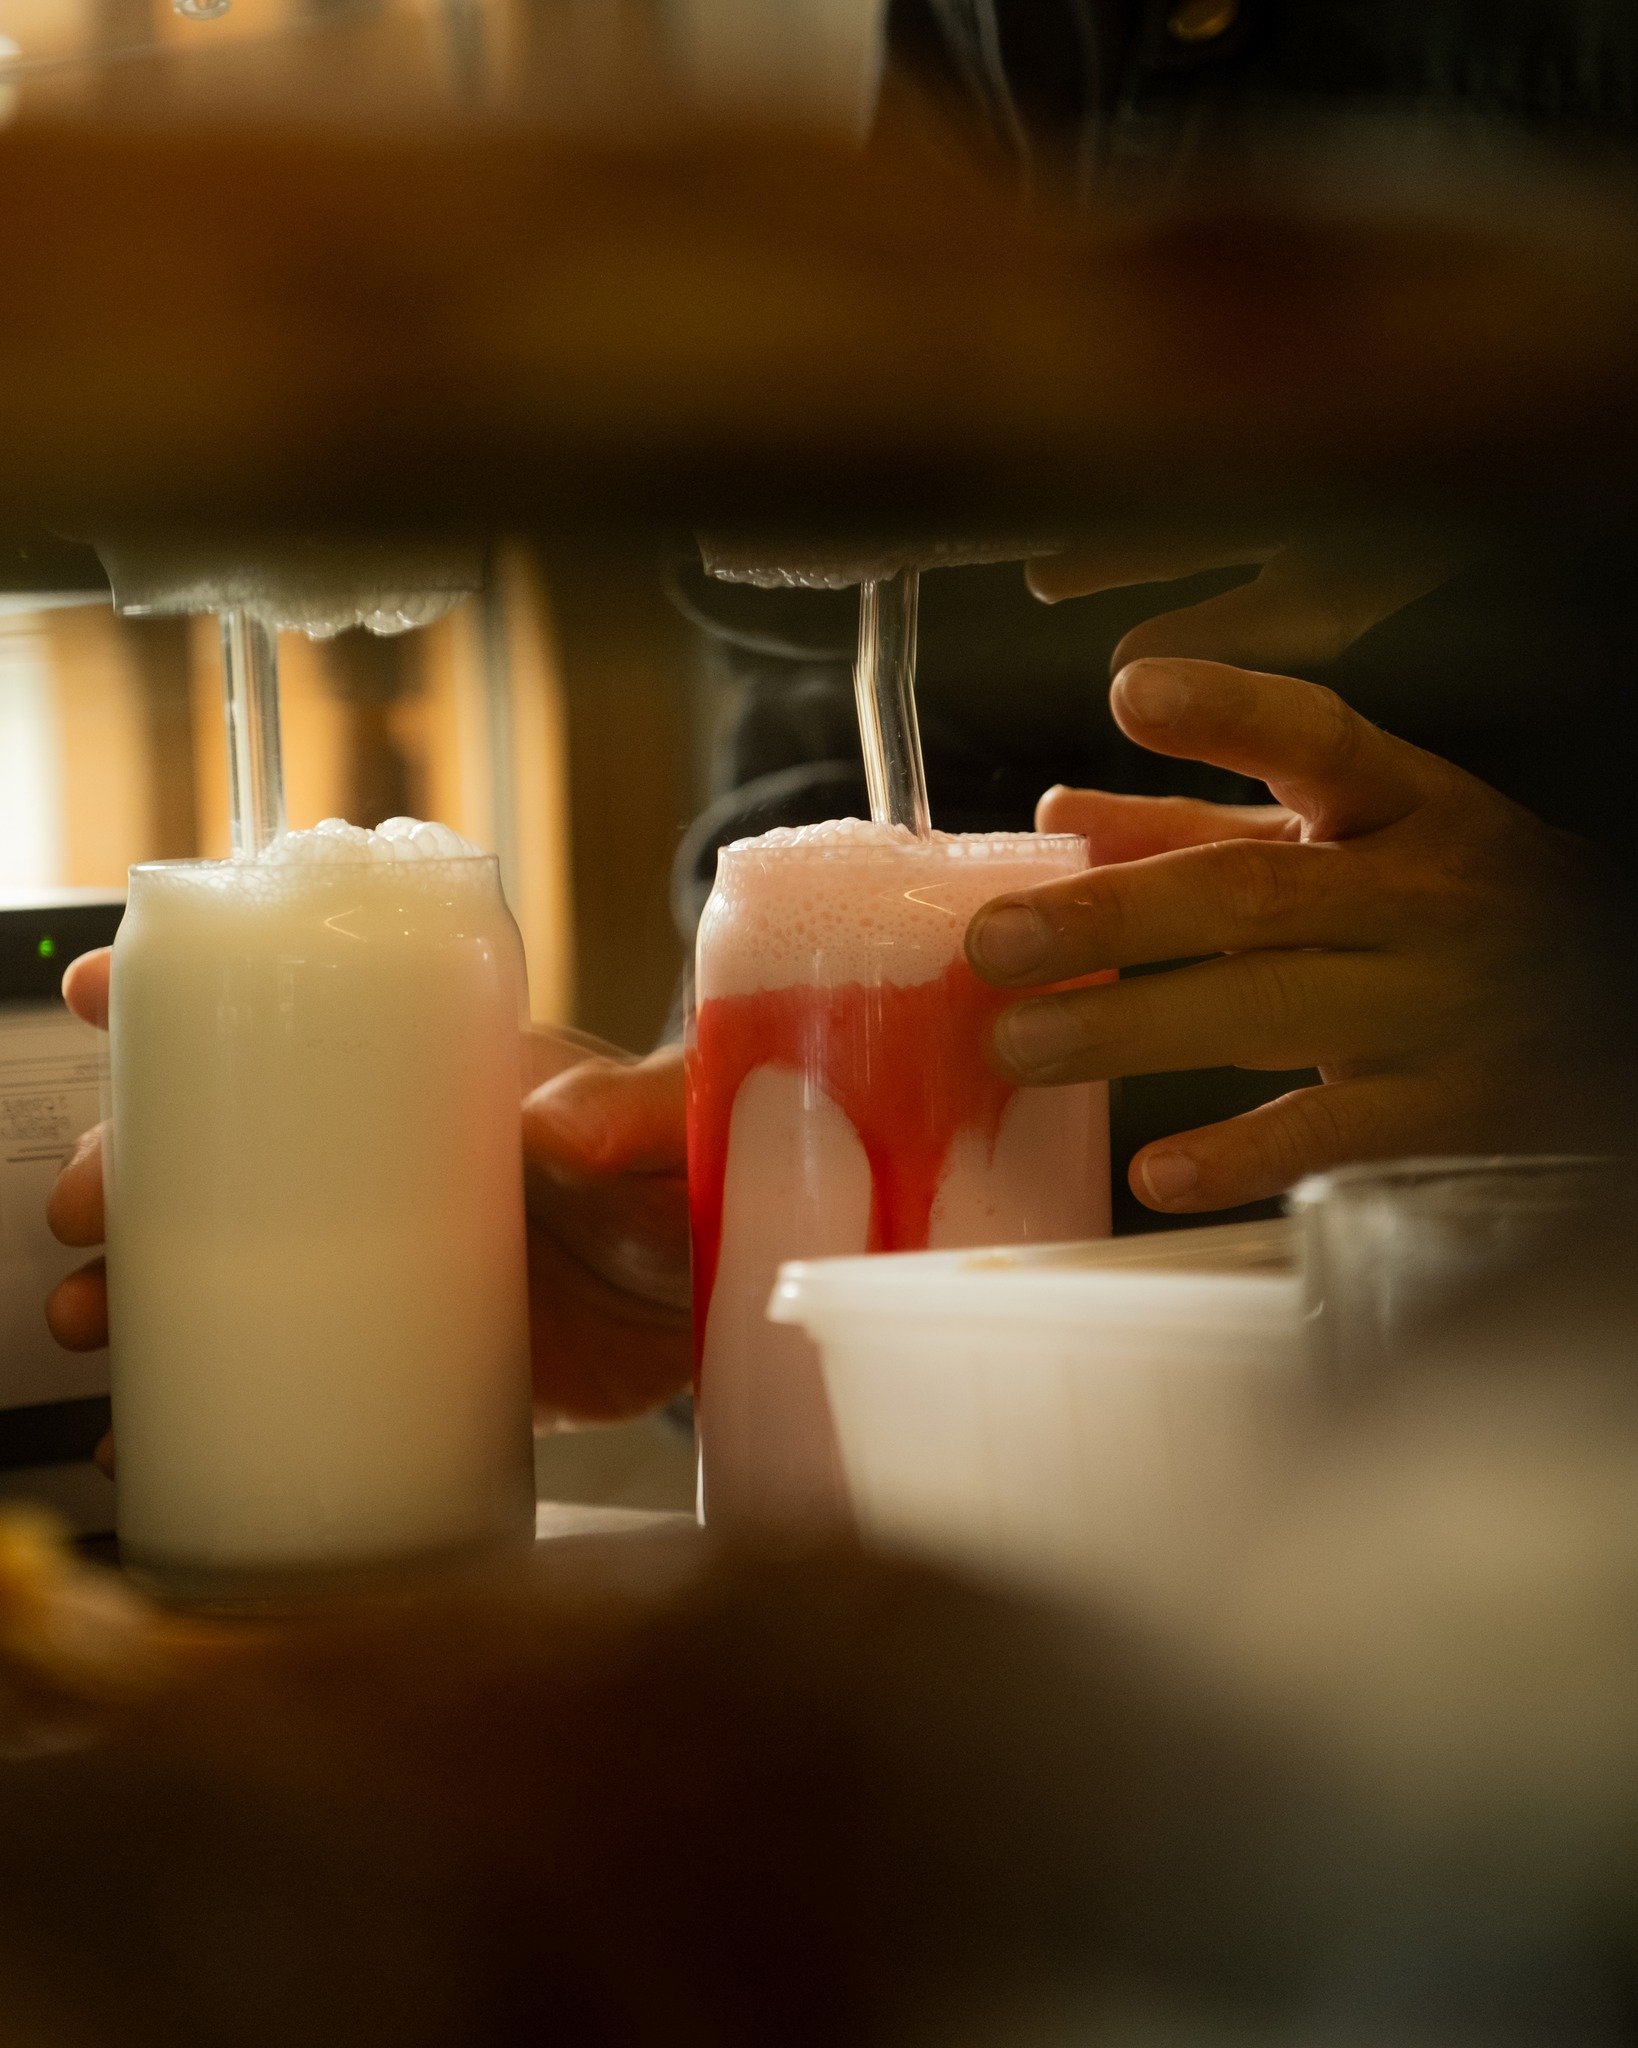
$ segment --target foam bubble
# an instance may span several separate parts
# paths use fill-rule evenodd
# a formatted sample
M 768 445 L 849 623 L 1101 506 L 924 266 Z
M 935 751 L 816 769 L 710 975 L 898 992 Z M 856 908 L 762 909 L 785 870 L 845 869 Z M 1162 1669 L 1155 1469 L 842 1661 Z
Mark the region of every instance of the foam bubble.
M 254 858 L 255 864 L 273 866 L 314 865 L 341 862 L 395 861 L 422 862 L 479 856 L 481 849 L 443 824 L 397 816 L 370 830 L 330 817 L 311 829 L 286 831 Z
M 717 880 L 700 925 L 697 982 L 700 998 L 808 983 L 827 985 L 888 981 L 904 987 L 934 979 L 963 954 L 965 930 L 975 910 L 992 898 L 1080 871 L 1088 864 L 1086 842 L 1078 837 L 1009 833 L 963 835 L 938 833 L 920 840 L 906 828 L 846 819 L 774 832 L 730 844 L 719 857 Z

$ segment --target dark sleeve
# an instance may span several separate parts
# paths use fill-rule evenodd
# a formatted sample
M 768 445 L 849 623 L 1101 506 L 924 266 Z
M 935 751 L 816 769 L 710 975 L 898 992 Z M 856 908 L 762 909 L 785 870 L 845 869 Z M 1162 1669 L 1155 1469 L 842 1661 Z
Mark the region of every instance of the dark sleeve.
M 1239 0 L 1221 33 L 1181 38 L 1172 29 L 1178 0 L 890 0 L 884 106 L 914 90 L 949 109 L 977 142 L 1021 170 L 1056 155 L 1089 179 L 1101 164 L 1146 172 L 1176 168 L 1211 130 L 1254 138 L 1291 119 L 1352 125 L 1361 118 L 1451 122 L 1451 137 L 1526 135 L 1538 144 L 1630 146 L 1638 119 L 1638 8 L 1629 0 Z

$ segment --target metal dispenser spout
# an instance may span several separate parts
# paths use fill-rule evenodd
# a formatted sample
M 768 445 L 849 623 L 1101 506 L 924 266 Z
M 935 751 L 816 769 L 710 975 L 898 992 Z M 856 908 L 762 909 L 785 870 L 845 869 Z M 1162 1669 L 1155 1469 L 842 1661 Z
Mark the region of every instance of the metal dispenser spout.
M 755 540 L 718 535 L 699 537 L 703 566 L 716 578 L 771 588 L 839 589 L 858 585 L 860 592 L 858 649 L 854 672 L 855 699 L 872 821 L 930 839 L 932 827 L 914 689 L 916 662 L 921 568 L 1012 560 L 1050 547 L 1046 540 L 1025 543 L 1016 538 L 978 542 L 903 535 L 890 539 L 773 548 L 765 537 Z
M 922 570 L 1020 561 L 1065 546 L 1064 537 L 1044 534 L 990 536 L 982 539 L 918 533 L 861 536 L 816 542 L 813 535 L 716 532 L 697 536 L 703 567 L 715 578 L 767 588 L 842 589 Z

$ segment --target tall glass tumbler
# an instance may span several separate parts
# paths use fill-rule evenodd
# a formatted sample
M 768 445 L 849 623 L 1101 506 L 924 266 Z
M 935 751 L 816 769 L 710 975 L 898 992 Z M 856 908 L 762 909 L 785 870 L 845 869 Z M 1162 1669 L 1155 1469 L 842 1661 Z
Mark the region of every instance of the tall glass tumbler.
M 1009 998 L 979 981 L 964 959 L 965 927 L 982 902 L 1085 869 L 1086 842 L 1075 836 L 937 834 L 924 841 L 898 829 L 847 821 L 768 834 L 724 849 L 700 927 L 688 1072 L 689 1161 L 702 1509 L 713 1524 L 824 1517 L 844 1511 L 818 1356 L 803 1331 L 769 1324 L 766 1313 L 779 1264 L 795 1257 L 1059 1241 L 1109 1233 L 1108 1095 L 1103 1083 L 1020 1091 L 999 1076 L 990 1056 L 990 1026 Z
M 1472 1302 L 1549 1253 L 1615 1197 L 1624 1177 L 1617 1161 L 1581 1156 L 1504 1155 L 1397 1160 L 1344 1167 L 1302 1180 L 1286 1200 L 1298 1230 L 1305 1310 L 1316 1365 L 1333 1385 L 1356 1384 L 1397 1363 Z
M 178 1596 L 252 1601 L 531 1533 L 533 1483 L 521 1142 L 520 1023 L 526 1000 L 521 946 L 490 857 L 380 861 L 168 863 L 134 868 L 112 968 L 108 1260 L 119 1539 L 127 1563 Z

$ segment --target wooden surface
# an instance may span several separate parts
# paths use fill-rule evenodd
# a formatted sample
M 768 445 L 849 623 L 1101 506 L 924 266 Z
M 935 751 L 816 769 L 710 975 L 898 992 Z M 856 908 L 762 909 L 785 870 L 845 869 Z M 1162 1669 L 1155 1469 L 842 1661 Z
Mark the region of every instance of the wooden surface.
M 1630 219 L 1600 200 L 1507 172 L 1434 202 L 1425 179 L 1411 200 L 1298 168 L 1270 185 L 1204 175 L 1181 199 L 1081 220 L 1042 201 L 1028 219 L 1003 195 L 912 152 L 868 159 L 790 139 L 665 134 L 602 141 L 451 125 L 385 130 L 99 127 L 23 124 L 0 136 L 0 522 L 76 528 L 129 520 L 542 523 L 575 533 L 598 520 L 779 525 L 803 532 L 910 522 L 947 535 L 1188 501 L 1492 501 L 1516 487 L 1623 480 L 1638 436 L 1624 387 L 1638 344 L 1638 241 Z

